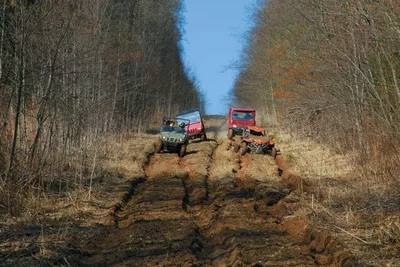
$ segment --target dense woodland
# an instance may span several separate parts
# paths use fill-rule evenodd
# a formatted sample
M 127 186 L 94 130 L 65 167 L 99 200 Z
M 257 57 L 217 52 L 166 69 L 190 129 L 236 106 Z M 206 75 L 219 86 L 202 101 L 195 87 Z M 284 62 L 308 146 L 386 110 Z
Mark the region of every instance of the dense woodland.
M 250 156 L 242 162 L 215 139 L 193 145 L 189 159 L 178 160 L 178 155 L 153 156 L 157 135 L 144 134 L 159 127 L 164 115 L 174 116 L 179 111 L 194 108 L 204 111 L 205 100 L 191 71 L 183 65 L 182 50 L 184 0 L 0 0 L 0 215 L 0 256 L 6 263 L 57 266 L 130 261 L 144 262 L 151 257 L 159 264 L 163 257 L 170 266 L 171 260 L 198 263 L 204 260 L 219 264 L 225 259 L 241 265 L 243 255 L 291 261 L 298 258 L 299 244 L 308 246 L 300 249 L 307 262 L 326 265 L 330 262 L 352 264 L 345 259 L 336 262 L 336 243 L 348 255 L 353 253 L 372 262 L 386 261 L 378 266 L 392 266 L 399 257 L 400 227 L 399 215 L 400 181 L 400 2 L 393 0 L 372 1 L 368 0 L 258 0 L 245 48 L 238 62 L 239 74 L 232 92 L 232 105 L 257 109 L 259 123 L 272 135 L 282 153 L 278 159 Z M 279 240 L 272 256 L 260 244 L 260 232 L 266 238 Z M 218 137 L 222 119 L 217 117 L 209 129 Z M 236 238 L 257 246 L 238 250 Z M 293 257 L 283 255 L 289 246 L 295 250 Z M 279 187 L 276 178 L 279 173 L 283 178 Z M 135 185 L 142 185 L 137 195 Z M 324 231 L 335 232 L 333 238 Z
M 366 1 L 362 0 L 338 1 L 305 1 L 263 0 L 256 12 L 254 26 L 247 37 L 248 43 L 239 62 L 240 74 L 237 79 L 234 90 L 236 105 L 255 106 L 270 123 L 277 121 L 289 127 L 290 131 L 296 131 L 330 144 L 342 153 L 353 152 L 358 162 L 380 164 L 373 172 L 385 172 L 385 176 L 397 179 L 394 167 L 399 167 L 400 115 L 400 5 L 398 1 Z
M 85 150 L 105 135 L 127 132 L 143 132 L 152 124 L 160 123 L 162 115 L 172 115 L 186 108 L 204 108 L 204 100 L 191 73 L 184 65 L 181 57 L 182 17 L 183 6 L 180 0 L 159 1 L 155 0 L 42 0 L 38 1 L 18 0 L 2 0 L 0 18 L 0 184 L 1 208 L 13 207 L 13 198 L 19 198 L 27 188 L 46 189 L 41 186 L 43 177 L 49 180 L 65 167 L 68 157 L 72 155 L 81 162 L 87 157 Z

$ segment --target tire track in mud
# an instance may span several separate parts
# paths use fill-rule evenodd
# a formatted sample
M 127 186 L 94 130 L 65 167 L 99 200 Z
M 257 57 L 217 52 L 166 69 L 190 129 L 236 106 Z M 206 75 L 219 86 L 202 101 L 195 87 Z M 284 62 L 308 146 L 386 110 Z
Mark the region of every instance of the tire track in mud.
M 119 227 L 119 223 L 120 219 L 119 213 L 123 210 L 125 206 L 132 198 L 135 193 L 136 188 L 147 180 L 147 176 L 145 171 L 149 164 L 151 157 L 153 154 L 152 152 L 151 154 L 147 154 L 145 159 L 141 167 L 143 170 L 144 176 L 142 177 L 135 178 L 134 180 L 130 182 L 130 185 L 128 190 L 129 191 L 124 194 L 120 203 L 116 205 L 112 213 L 113 221 L 114 221 L 114 225 L 117 229 Z
M 103 229 L 84 245 L 84 254 L 90 255 L 81 263 L 99 265 L 115 265 L 124 264 L 134 266 L 174 265 L 185 264 L 196 264 L 198 261 L 195 256 L 201 242 L 198 241 L 199 231 L 188 209 L 189 205 L 205 201 L 207 193 L 206 184 L 207 168 L 202 168 L 211 162 L 211 158 L 208 153 L 212 153 L 215 142 L 210 141 L 200 143 L 194 142 L 189 146 L 187 155 L 182 159 L 178 157 L 176 153 L 164 153 L 152 155 L 144 166 L 145 177 L 137 179 L 131 183 L 130 188 L 123 198 L 120 204 L 115 207 L 112 215 L 115 223 L 113 227 Z M 188 171 L 187 164 L 199 167 L 192 172 L 191 179 L 196 172 L 198 180 L 190 180 Z
M 89 241 L 85 248 L 89 256 L 81 263 L 94 265 L 169 266 L 185 265 L 192 266 L 285 266 L 289 265 L 304 266 L 315 265 L 315 261 L 307 242 L 307 224 L 300 220 L 286 220 L 282 224 L 281 217 L 287 214 L 281 201 L 289 192 L 280 179 L 276 163 L 271 157 L 262 155 L 249 155 L 241 156 L 226 149 L 228 140 L 224 139 L 212 140 L 204 142 L 192 141 L 188 147 L 187 155 L 180 159 L 176 153 L 164 153 L 152 155 L 144 166 L 145 176 L 134 181 L 119 205 L 115 207 L 113 214 L 115 226 L 103 229 Z
M 200 249 L 196 253 L 196 258 L 206 266 L 264 266 L 301 265 L 306 266 L 315 265 L 314 260 L 307 246 L 302 245 L 303 239 L 297 241 L 287 232 L 285 228 L 276 222 L 276 218 L 269 215 L 269 209 L 288 193 L 280 181 L 278 176 L 273 171 L 269 171 L 266 175 L 259 172 L 253 172 L 252 168 L 260 167 L 251 165 L 259 165 L 260 161 L 269 160 L 269 167 L 277 169 L 272 158 L 261 156 L 254 160 L 252 155 L 247 154 L 241 157 L 226 149 L 228 140 L 224 140 L 215 150 L 209 175 L 210 204 L 191 207 L 192 212 L 200 233 L 198 237 Z
M 179 164 L 180 160 L 176 154 L 164 153 L 152 156 L 148 165 L 145 169 L 147 180 L 136 187 L 134 195 L 118 213 L 119 220 L 118 230 L 108 237 L 107 241 L 115 242 L 116 245 L 109 257 L 103 256 L 107 265 L 122 264 L 137 266 L 174 265 L 178 262 L 194 262 L 195 260 L 190 249 L 196 228 L 191 217 L 186 211 L 188 195 L 185 185 L 188 174 L 181 170 Z
M 122 201 L 115 207 L 113 212 L 112 214 L 115 227 L 118 228 L 120 219 L 118 214 L 122 211 L 124 207 L 130 200 L 133 196 L 135 192 L 135 190 L 140 184 L 145 182 L 147 178 L 145 177 L 140 177 L 142 178 L 135 179 L 135 180 L 131 182 L 130 187 L 128 191 L 123 197 Z

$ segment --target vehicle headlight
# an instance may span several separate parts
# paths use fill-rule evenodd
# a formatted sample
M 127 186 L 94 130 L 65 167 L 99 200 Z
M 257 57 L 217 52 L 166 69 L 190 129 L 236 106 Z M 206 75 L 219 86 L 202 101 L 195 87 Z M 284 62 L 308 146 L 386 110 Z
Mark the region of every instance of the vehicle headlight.
M 199 127 L 198 126 L 197 130 L 201 130 L 203 128 Z
M 185 140 L 181 138 L 181 139 L 178 140 L 181 142 L 183 142 Z
M 166 139 L 166 137 L 164 136 L 162 136 L 162 139 Z

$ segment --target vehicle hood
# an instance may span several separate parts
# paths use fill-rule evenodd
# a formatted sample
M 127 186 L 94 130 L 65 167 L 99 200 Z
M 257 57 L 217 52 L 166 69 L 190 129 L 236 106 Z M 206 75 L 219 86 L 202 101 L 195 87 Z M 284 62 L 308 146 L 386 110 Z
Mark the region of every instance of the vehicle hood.
M 262 133 L 260 134 L 265 134 L 265 130 L 262 128 L 254 126 L 249 126 L 247 127 L 251 132 Z
M 186 139 L 187 137 L 188 136 L 184 133 L 170 132 L 161 132 L 161 136 L 164 138 L 181 139 Z
M 255 137 L 251 137 L 245 138 L 243 140 L 249 143 L 253 142 L 259 145 L 267 144 L 272 145 L 274 145 L 274 142 L 270 140 L 271 139 L 264 137 L 259 136 Z

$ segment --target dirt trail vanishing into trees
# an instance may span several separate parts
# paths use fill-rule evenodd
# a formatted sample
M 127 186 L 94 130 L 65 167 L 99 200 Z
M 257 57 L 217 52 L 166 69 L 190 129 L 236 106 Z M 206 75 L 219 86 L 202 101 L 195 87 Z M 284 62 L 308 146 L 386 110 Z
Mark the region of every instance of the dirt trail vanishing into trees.
M 228 140 L 224 138 L 215 139 L 219 128 L 215 127 L 208 130 L 209 141 L 203 142 L 192 141 L 188 147 L 188 154 L 182 159 L 175 153 L 165 153 L 152 155 L 145 167 L 145 177 L 135 179 L 120 205 L 116 207 L 112 216 L 115 224 L 100 230 L 85 242 L 80 244 L 81 264 L 97 265 L 160 266 L 309 266 L 329 263 L 340 266 L 346 258 L 340 253 L 335 256 L 326 254 L 327 237 L 312 237 L 310 225 L 305 219 L 289 216 L 289 210 L 297 205 L 297 198 L 289 196 L 291 191 L 279 175 L 278 166 L 272 157 L 264 155 L 249 155 L 241 156 L 228 149 Z

